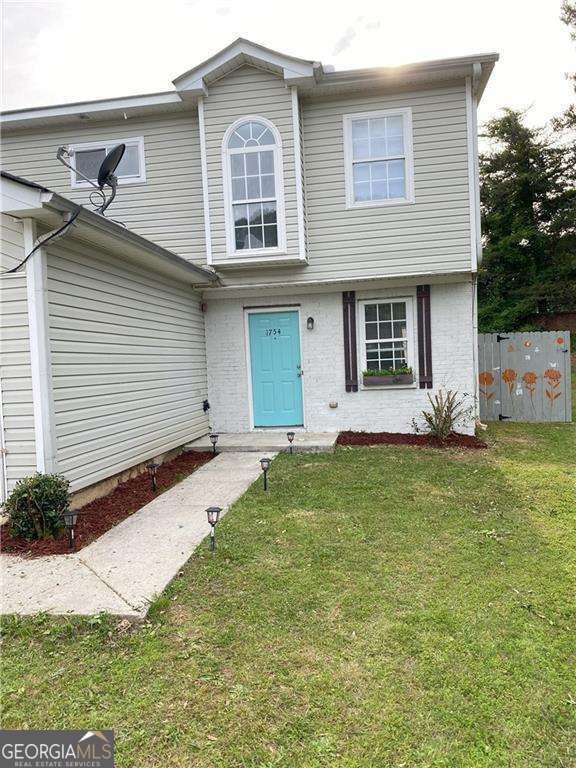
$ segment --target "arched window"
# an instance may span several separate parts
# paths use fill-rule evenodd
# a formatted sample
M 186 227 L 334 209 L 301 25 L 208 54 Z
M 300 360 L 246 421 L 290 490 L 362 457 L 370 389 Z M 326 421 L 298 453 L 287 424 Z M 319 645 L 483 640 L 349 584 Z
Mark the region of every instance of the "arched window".
M 280 138 L 274 126 L 262 118 L 247 118 L 236 123 L 229 128 L 225 137 L 224 150 L 225 171 L 227 184 L 227 223 L 229 251 L 238 252 L 268 250 L 281 250 L 283 246 L 283 216 L 282 164 Z

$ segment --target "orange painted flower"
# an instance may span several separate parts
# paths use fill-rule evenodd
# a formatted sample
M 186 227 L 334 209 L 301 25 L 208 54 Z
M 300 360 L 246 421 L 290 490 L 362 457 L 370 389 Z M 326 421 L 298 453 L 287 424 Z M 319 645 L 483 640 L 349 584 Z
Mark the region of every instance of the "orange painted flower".
M 556 343 L 559 345 L 561 345 L 565 342 L 564 341 L 563 337 L 559 337 L 556 339 Z
M 544 377 L 548 379 L 551 383 L 556 384 L 559 382 L 563 375 L 557 370 L 552 368 L 548 368 L 544 373 Z
M 532 345 L 532 341 L 528 340 L 524 342 L 524 345 L 526 348 L 530 348 Z
M 502 373 L 502 379 L 507 383 L 510 394 L 512 393 L 517 376 L 516 370 L 512 369 L 505 369 Z
M 494 382 L 494 377 L 492 373 L 488 371 L 482 371 L 479 375 L 479 382 L 484 386 L 491 386 Z
M 517 378 L 517 374 L 515 370 L 511 369 L 505 369 L 502 373 L 502 378 L 505 382 L 509 384 L 513 383 L 516 379 Z
M 522 380 L 525 384 L 529 386 L 533 386 L 536 382 L 538 377 L 537 376 L 534 372 L 528 371 L 523 374 Z

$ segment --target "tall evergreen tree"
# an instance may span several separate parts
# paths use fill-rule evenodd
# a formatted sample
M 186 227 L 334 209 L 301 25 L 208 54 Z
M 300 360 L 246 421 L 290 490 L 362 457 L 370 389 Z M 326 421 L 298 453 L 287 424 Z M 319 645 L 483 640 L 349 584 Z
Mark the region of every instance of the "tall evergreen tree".
M 561 20 L 569 27 L 572 40 L 576 41 L 576 4 L 567 0 L 562 3 Z M 561 117 L 557 118 L 554 122 L 555 127 L 559 130 L 563 129 L 576 130 L 576 104 L 572 104 Z M 576 95 L 576 73 L 571 73 L 568 76 L 572 83 Z
M 484 245 L 484 257 L 479 273 L 479 325 L 482 332 L 507 331 L 529 327 L 534 314 L 545 306 L 548 312 L 576 308 L 576 154 L 574 141 L 556 141 L 542 130 L 526 127 L 522 112 L 506 109 L 503 116 L 489 121 L 485 133 L 493 149 L 480 157 L 481 192 Z

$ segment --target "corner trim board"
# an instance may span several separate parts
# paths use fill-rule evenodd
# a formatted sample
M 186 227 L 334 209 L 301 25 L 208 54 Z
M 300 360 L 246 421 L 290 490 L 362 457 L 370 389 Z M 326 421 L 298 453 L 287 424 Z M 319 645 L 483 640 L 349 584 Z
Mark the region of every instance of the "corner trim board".
M 203 97 L 199 97 L 197 106 L 198 112 L 199 131 L 201 162 L 201 172 L 203 199 L 203 211 L 205 238 L 206 255 L 207 265 L 212 265 L 211 229 L 209 195 L 205 131 L 204 108 L 204 101 Z
M 304 200 L 302 170 L 302 153 L 300 129 L 300 114 L 298 98 L 298 91 L 296 86 L 291 86 L 292 113 L 293 129 L 294 155 L 296 190 L 296 197 L 298 228 L 299 256 L 302 261 L 306 261 L 306 238 L 304 214 Z
M 469 199 L 470 231 L 471 263 L 471 270 L 476 272 L 481 256 L 479 186 L 477 140 L 477 128 L 476 105 L 471 78 L 466 79 L 466 108 L 467 142 L 468 185 Z
M 35 436 L 36 465 L 38 472 L 51 473 L 56 472 L 56 452 L 54 406 L 52 394 L 52 381 L 50 351 L 49 347 L 46 264 L 46 252 L 39 248 L 30 258 L 26 266 L 27 297 L 30 349 L 30 357 Z M 35 240 L 35 222 L 30 219 L 25 219 L 23 228 L 25 249 L 27 253 L 32 250 Z

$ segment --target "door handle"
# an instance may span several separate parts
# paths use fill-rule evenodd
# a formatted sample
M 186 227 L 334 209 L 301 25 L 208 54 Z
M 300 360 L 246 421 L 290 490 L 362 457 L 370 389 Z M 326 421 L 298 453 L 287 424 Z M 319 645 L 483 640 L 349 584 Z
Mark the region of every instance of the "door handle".
M 302 377 L 304 372 L 301 369 L 297 374 L 298 377 Z

